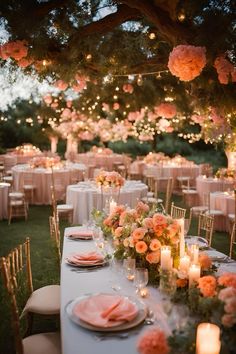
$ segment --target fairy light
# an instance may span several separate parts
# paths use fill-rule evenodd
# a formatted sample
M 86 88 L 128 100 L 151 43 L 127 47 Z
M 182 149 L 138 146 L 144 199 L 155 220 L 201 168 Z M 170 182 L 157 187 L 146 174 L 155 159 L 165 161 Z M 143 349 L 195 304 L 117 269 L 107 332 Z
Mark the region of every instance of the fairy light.
M 138 86 L 142 86 L 143 82 L 143 79 L 141 74 L 139 74 L 137 80 L 137 84 Z
M 153 40 L 154 39 L 156 38 L 156 34 L 154 32 L 150 32 L 152 33 L 149 33 L 149 39 Z

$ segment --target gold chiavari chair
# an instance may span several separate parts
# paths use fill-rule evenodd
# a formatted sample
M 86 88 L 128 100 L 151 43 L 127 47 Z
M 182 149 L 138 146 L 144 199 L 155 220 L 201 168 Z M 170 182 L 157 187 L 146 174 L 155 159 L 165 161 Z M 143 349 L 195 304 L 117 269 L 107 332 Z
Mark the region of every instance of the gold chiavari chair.
M 61 258 L 61 254 L 60 243 L 61 245 L 60 238 L 60 233 L 59 224 L 57 219 L 54 214 L 54 216 L 49 216 L 49 221 L 50 235 L 53 242 L 56 248 L 59 264 L 60 266 Z
M 170 202 L 173 190 L 173 178 L 171 177 L 169 177 L 167 183 L 167 185 L 165 197 L 165 203 L 164 208 L 165 206 L 165 210 L 168 214 Z
M 12 218 L 19 217 L 24 217 L 26 222 L 28 217 L 27 206 L 26 202 L 25 201 L 25 197 L 24 193 L 20 192 L 10 192 L 8 196 L 9 201 L 8 203 L 9 207 L 8 216 L 8 224 L 10 225 Z
M 33 290 L 33 282 L 31 266 L 30 244 L 30 240 L 28 237 L 25 242 L 19 245 L 8 254 L 5 258 L 10 278 L 14 285 L 14 291 L 23 291 L 22 287 L 27 290 L 25 296 L 26 294 L 27 299 L 24 303 L 24 308 L 21 315 L 22 316 L 26 315 L 28 322 L 28 331 L 30 334 L 33 323 L 33 315 L 35 314 L 49 316 L 56 315 L 60 314 L 60 285 L 48 285 L 35 290 Z M 22 285 L 22 279 L 24 279 L 26 284 Z
M 230 237 L 230 246 L 229 257 L 231 257 L 232 259 L 233 245 L 235 245 L 236 243 L 235 226 L 235 222 L 234 221 Z
M 207 215 L 203 213 L 202 212 L 199 216 L 198 223 L 198 236 L 204 237 L 208 242 L 208 245 L 211 246 L 213 233 L 214 223 L 214 216 Z
M 176 219 L 185 218 L 186 212 L 187 210 L 186 209 L 175 206 L 173 202 L 172 202 L 171 206 L 171 210 L 170 214 L 173 219 Z
M 11 315 L 12 321 L 12 327 L 14 335 L 15 347 L 15 353 L 18 354 L 61 354 L 61 345 L 60 334 L 55 332 L 37 334 L 22 338 L 21 334 L 20 325 L 19 309 L 18 304 L 16 291 L 17 287 L 17 274 L 20 270 L 24 269 L 23 264 L 23 256 L 22 251 L 24 247 L 28 247 L 26 243 L 20 246 L 17 258 L 15 260 L 13 264 L 8 258 L 1 257 L 0 261 L 4 282 L 4 286 L 7 292 L 10 303 Z M 14 263 L 14 276 L 12 268 Z M 32 287 L 32 283 L 30 286 Z

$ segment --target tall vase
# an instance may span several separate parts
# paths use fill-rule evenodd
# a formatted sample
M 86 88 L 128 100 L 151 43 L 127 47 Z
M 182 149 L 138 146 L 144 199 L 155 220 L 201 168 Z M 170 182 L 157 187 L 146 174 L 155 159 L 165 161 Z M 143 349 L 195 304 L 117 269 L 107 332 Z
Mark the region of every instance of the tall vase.
M 234 151 L 225 151 L 226 157 L 227 155 L 228 163 L 228 169 L 231 169 L 236 170 L 236 152 Z
M 58 137 L 54 136 L 52 136 L 50 137 L 51 147 L 51 153 L 54 154 L 57 152 Z

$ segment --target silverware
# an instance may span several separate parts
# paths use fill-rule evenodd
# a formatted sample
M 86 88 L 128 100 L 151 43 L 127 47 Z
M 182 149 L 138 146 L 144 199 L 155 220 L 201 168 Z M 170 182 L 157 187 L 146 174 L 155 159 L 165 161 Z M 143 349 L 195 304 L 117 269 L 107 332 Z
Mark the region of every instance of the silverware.
M 94 267 L 90 267 L 76 268 L 72 268 L 71 271 L 74 272 L 80 273 L 83 272 L 88 272 L 96 270 L 100 268 L 103 268 L 103 266 L 92 266 Z
M 97 334 L 94 336 L 95 340 L 100 341 L 110 339 L 125 339 L 129 337 L 129 333 L 128 332 L 124 332 L 122 333 L 107 333 Z

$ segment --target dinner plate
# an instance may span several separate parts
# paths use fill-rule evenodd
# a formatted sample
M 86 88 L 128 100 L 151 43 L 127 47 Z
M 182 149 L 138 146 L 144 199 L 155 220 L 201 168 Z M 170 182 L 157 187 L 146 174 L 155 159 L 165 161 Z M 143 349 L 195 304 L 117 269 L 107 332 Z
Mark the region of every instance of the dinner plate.
M 104 260 L 94 263 L 90 263 L 84 264 L 86 263 L 81 264 L 72 262 L 67 258 L 66 257 L 65 262 L 69 265 L 75 267 L 80 267 L 78 268 L 86 267 L 84 268 L 92 267 L 90 268 L 94 267 L 101 266 L 101 267 L 105 265 L 107 262 L 108 261 Z
M 131 321 L 129 322 L 125 322 L 119 325 L 112 327 L 100 327 L 92 325 L 80 319 L 73 313 L 73 309 L 76 304 L 82 300 L 83 300 L 90 297 L 91 296 L 99 295 L 99 293 L 91 295 L 84 295 L 77 298 L 69 302 L 66 306 L 66 312 L 70 319 L 75 323 L 80 326 L 89 330 L 95 331 L 106 332 L 114 332 L 126 330 L 137 326 L 144 321 L 147 315 L 147 306 L 142 302 L 134 297 L 130 296 L 126 297 L 137 306 L 138 310 L 137 316 Z M 113 294 L 103 294 L 106 295 L 115 295 Z
M 199 248 L 203 247 L 204 248 L 209 246 L 208 243 L 208 241 L 202 237 L 198 236 L 185 236 L 185 240 L 188 245 L 194 244 L 198 244 Z

